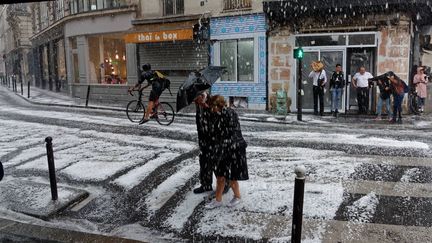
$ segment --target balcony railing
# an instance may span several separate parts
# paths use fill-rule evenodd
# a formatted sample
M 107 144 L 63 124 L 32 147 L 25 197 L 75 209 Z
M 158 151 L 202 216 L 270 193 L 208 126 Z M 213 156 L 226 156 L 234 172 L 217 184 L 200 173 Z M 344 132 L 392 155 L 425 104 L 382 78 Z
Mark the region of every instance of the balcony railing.
M 224 10 L 235 10 L 248 9 L 252 8 L 252 0 L 224 0 L 223 2 L 224 6 Z

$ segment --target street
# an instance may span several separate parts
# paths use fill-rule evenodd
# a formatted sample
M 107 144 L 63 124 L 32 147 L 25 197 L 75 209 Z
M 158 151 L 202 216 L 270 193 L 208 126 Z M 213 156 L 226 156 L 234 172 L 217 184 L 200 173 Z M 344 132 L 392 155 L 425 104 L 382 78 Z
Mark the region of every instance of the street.
M 17 219 L 39 225 L 53 226 L 87 232 L 104 234 L 152 242 L 204 241 L 237 242 L 286 242 L 290 240 L 294 182 L 294 168 L 300 164 L 306 167 L 306 183 L 304 199 L 303 242 L 427 242 L 432 232 L 432 148 L 432 119 L 426 116 L 414 119 L 407 116 L 403 125 L 391 125 L 387 123 L 370 121 L 366 118 L 334 118 L 329 116 L 321 118 L 305 115 L 306 122 L 279 123 L 241 119 L 243 135 L 248 143 L 247 154 L 250 180 L 239 182 L 243 202 L 237 207 L 206 210 L 203 205 L 210 200 L 211 194 L 192 194 L 192 188 L 199 186 L 198 174 L 199 170 L 196 126 L 194 117 L 177 117 L 171 126 L 160 126 L 154 120 L 142 125 L 130 123 L 123 112 L 36 105 L 31 104 L 3 87 L 0 87 L 0 158 L 5 168 L 5 177 L 1 183 L 23 180 L 49 183 L 46 153 L 44 140 L 48 135 L 53 138 L 55 162 L 58 184 L 89 191 L 89 197 L 47 221 L 16 213 L 0 205 L 0 215 L 10 219 Z M 231 191 L 223 197 L 227 203 L 232 196 Z M 249 113 L 240 118 L 253 117 Z

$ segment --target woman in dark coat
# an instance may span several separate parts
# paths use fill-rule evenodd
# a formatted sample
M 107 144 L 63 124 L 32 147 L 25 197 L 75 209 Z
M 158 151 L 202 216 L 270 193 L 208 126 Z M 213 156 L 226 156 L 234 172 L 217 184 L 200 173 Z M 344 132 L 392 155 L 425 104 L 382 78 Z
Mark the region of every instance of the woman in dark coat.
M 214 116 L 214 124 L 212 128 L 216 130 L 211 134 L 218 134 L 220 136 L 213 138 L 219 140 L 218 145 L 213 150 L 219 159 L 217 161 L 215 173 L 217 178 L 216 193 L 216 198 L 205 206 L 209 209 L 222 206 L 222 196 L 226 179 L 230 181 L 230 185 L 234 193 L 234 197 L 227 206 L 231 207 L 235 206 L 241 202 L 241 198 L 238 180 L 249 180 L 246 157 L 246 150 L 247 144 L 242 135 L 239 121 L 237 113 L 230 108 L 225 107 L 225 101 L 223 96 L 216 95 L 211 97 L 209 101 L 211 112 Z

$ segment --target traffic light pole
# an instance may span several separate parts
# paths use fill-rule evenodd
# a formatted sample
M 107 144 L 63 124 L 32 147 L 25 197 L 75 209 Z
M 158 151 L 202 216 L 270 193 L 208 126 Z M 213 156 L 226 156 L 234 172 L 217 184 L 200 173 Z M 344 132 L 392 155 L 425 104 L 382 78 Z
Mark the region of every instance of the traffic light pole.
M 302 93 L 303 95 L 302 88 L 302 59 L 300 58 L 298 63 L 298 67 L 297 84 L 297 119 L 298 121 L 302 121 Z

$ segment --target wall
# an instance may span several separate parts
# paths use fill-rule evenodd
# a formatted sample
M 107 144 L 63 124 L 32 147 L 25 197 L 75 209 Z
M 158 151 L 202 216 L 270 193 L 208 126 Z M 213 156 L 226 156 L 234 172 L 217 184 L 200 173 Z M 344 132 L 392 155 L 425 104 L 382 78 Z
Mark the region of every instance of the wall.
M 264 14 L 253 14 L 255 15 L 232 16 L 213 18 L 212 17 L 210 26 L 211 38 L 213 41 L 220 40 L 250 38 L 254 38 L 254 82 L 220 82 L 220 81 L 213 85 L 212 90 L 213 94 L 219 94 L 228 97 L 232 96 L 237 97 L 248 97 L 248 108 L 253 109 L 265 109 L 266 105 L 266 78 L 267 74 L 266 69 L 266 24 Z M 220 65 L 219 55 L 220 51 L 220 42 L 216 42 L 212 51 L 212 63 L 216 65 Z
M 410 27 L 409 22 L 402 21 L 398 26 L 385 26 L 381 27 L 379 37 L 378 53 L 377 60 L 377 73 L 381 74 L 391 70 L 404 80 L 408 81 L 410 70 L 410 60 L 411 40 Z
M 295 38 L 288 29 L 277 31 L 269 35 L 268 69 L 268 74 L 269 84 L 268 88 L 269 98 L 269 110 L 275 111 L 276 107 L 276 92 L 281 88 L 288 93 L 287 107 L 291 110 L 295 110 L 295 100 L 292 100 L 296 97 L 295 76 L 295 60 L 293 57 L 293 49 L 295 46 Z

